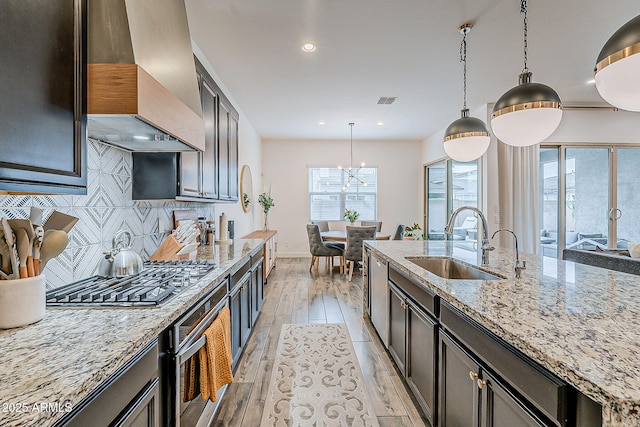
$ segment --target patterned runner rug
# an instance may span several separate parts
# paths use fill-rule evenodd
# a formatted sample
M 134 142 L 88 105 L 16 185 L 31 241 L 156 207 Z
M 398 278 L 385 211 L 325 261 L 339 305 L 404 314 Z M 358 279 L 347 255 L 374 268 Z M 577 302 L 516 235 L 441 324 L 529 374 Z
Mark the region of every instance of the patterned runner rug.
M 364 379 L 345 324 L 285 324 L 282 328 L 266 399 L 261 426 L 379 426 L 365 387 Z

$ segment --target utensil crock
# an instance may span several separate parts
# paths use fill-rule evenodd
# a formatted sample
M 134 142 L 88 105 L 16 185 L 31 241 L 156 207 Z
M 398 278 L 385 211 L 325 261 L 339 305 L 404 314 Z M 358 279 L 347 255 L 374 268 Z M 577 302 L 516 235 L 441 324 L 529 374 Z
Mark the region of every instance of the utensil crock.
M 38 276 L 20 279 L 10 280 L 0 280 L 0 329 L 8 329 L 28 325 L 37 322 L 43 318 L 46 310 L 46 278 L 43 273 Z

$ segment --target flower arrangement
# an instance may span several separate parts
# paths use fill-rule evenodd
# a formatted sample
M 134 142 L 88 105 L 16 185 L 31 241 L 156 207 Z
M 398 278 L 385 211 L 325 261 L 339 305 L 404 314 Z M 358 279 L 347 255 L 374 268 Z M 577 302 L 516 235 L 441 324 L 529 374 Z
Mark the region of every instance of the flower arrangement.
M 422 233 L 422 230 L 419 224 L 415 223 L 411 226 L 406 226 L 404 236 L 412 238 L 414 240 L 426 239 L 426 237 L 424 233 Z
M 270 209 L 270 208 L 275 206 L 275 204 L 272 197 L 270 196 L 270 192 L 268 193 L 261 193 L 258 198 L 258 201 L 262 207 L 265 214 L 267 214 Z
M 271 188 L 268 193 L 261 193 L 258 198 L 258 203 L 262 206 L 264 213 L 264 231 L 268 230 L 268 213 L 270 209 L 275 206 L 275 204 L 271 195 Z
M 249 206 L 251 202 L 249 197 L 247 193 L 243 193 L 243 203 L 245 207 Z
M 358 218 L 359 216 L 359 214 L 356 210 L 346 209 L 345 210 L 343 216 L 344 218 L 349 220 L 352 225 Z

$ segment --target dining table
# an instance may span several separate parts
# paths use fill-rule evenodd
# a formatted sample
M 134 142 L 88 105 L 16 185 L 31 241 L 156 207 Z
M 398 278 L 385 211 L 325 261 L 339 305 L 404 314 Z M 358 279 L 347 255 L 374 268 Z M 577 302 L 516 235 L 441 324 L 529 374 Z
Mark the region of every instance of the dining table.
M 320 233 L 322 238 L 324 241 L 341 242 L 346 242 L 347 235 L 346 230 L 332 230 L 330 231 L 324 231 Z M 381 233 L 376 231 L 375 240 L 389 240 L 391 236 L 390 234 Z

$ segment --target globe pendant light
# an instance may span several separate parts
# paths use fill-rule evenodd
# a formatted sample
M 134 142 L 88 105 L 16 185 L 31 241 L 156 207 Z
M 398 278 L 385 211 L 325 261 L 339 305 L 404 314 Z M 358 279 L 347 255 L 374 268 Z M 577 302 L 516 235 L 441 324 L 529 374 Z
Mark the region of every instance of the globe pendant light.
M 550 87 L 543 84 L 530 82 L 532 74 L 527 67 L 527 0 L 521 0 L 521 11 L 524 15 L 524 68 L 519 77 L 519 85 L 511 89 L 501 96 L 494 106 L 491 121 L 491 125 L 493 132 L 497 138 L 508 145 L 517 146 L 527 146 L 534 145 L 546 139 L 557 129 L 562 117 L 562 105 L 559 95 Z
M 450 124 L 446 129 L 443 143 L 445 152 L 453 159 L 462 162 L 468 162 L 476 159 L 482 156 L 486 151 L 490 143 L 490 137 L 486 127 L 482 120 L 469 116 L 469 111 L 466 104 L 466 86 L 467 81 L 466 74 L 466 36 L 472 28 L 472 24 L 467 23 L 462 25 L 458 29 L 463 36 L 460 48 L 461 60 L 463 64 L 463 108 L 461 111 L 461 117 Z
M 345 173 L 347 178 L 346 183 L 342 186 L 342 191 L 345 191 L 348 186 L 349 188 L 354 180 L 356 184 L 358 184 L 365 186 L 368 184 L 357 176 L 361 168 L 365 166 L 365 164 L 363 161 L 358 168 L 354 171 L 353 164 L 353 129 L 354 123 L 348 123 L 351 129 L 350 146 L 350 161 L 348 170 L 342 167 L 343 166 L 338 166 L 338 169 Z
M 597 59 L 595 70 L 595 82 L 597 90 L 604 100 L 616 107 L 630 111 L 640 111 L 640 64 L 640 15 L 628 22 L 615 32 L 603 47 Z

